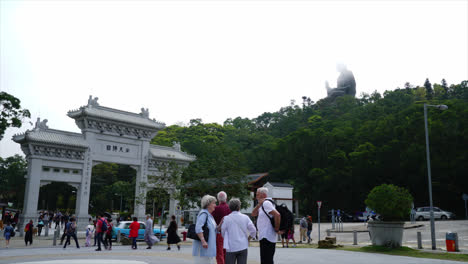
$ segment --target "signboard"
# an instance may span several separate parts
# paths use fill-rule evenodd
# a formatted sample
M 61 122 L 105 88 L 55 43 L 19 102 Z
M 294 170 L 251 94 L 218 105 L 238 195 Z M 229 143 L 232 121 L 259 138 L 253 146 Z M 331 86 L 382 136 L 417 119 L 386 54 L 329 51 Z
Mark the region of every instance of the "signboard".
M 317 201 L 318 208 L 321 208 L 322 201 Z
M 468 195 L 467 194 L 463 194 L 462 197 L 463 200 L 467 201 L 468 199 Z

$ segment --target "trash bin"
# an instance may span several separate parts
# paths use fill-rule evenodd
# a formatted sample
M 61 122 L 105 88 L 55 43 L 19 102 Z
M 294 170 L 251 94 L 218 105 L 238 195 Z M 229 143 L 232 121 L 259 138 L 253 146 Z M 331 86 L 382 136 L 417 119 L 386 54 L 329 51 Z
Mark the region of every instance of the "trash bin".
M 446 246 L 447 252 L 455 252 L 456 250 L 456 244 L 457 234 L 455 233 L 447 232 L 446 235 Z
M 187 233 L 188 232 L 184 231 L 180 233 L 183 235 L 183 241 L 186 241 Z

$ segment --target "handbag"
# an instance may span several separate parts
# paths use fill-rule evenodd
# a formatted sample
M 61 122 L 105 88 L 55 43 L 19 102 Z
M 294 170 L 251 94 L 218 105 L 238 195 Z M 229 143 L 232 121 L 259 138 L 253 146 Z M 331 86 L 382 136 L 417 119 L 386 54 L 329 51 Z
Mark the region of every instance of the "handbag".
M 200 241 L 200 240 L 195 230 L 195 228 L 196 224 L 191 224 L 188 229 L 187 236 L 189 238 Z M 209 216 L 208 217 L 208 213 L 207 216 L 205 223 L 202 228 L 205 241 L 208 242 L 209 234 L 209 229 L 207 225 L 207 221 Z

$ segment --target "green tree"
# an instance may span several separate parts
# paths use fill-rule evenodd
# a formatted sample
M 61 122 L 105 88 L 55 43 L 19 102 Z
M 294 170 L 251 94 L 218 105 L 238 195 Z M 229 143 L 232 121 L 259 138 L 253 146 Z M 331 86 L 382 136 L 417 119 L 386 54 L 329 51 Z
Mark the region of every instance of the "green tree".
M 123 165 L 112 163 L 102 163 L 93 167 L 92 172 L 90 203 L 90 212 L 97 213 L 112 210 L 110 209 L 121 208 L 116 204 L 120 204 L 120 196 L 122 195 L 123 204 L 126 206 L 121 209 L 126 209 L 131 212 L 133 211 L 135 198 L 135 191 L 136 171 L 128 165 Z
M 0 200 L 4 202 L 13 202 L 15 208 L 22 208 L 24 196 L 25 183 L 26 183 L 25 177 L 27 173 L 27 163 L 25 159 L 19 155 L 14 155 L 4 159 L 0 157 Z
M 424 83 L 424 86 L 426 90 L 426 95 L 428 100 L 431 100 L 433 97 L 433 92 L 432 85 L 429 80 L 427 77 Z
M 0 141 L 3 137 L 5 132 L 8 127 L 21 127 L 23 122 L 24 118 L 30 118 L 30 114 L 29 110 L 21 108 L 20 101 L 19 99 L 5 92 L 0 92 L 0 108 L 1 112 L 0 119 Z
M 248 172 L 245 159 L 243 154 L 237 151 L 235 146 L 226 143 L 226 128 L 218 124 L 212 123 L 204 125 L 200 119 L 192 119 L 188 127 L 171 126 L 165 129 L 165 133 L 159 133 L 152 141 L 153 144 L 164 145 L 172 145 L 172 141 L 180 142 L 183 151 L 196 155 L 197 159 L 193 162 L 183 171 L 177 188 L 180 192 L 178 194 L 182 205 L 186 206 L 193 202 L 199 202 L 200 197 L 205 194 L 210 194 L 214 195 L 221 190 L 229 191 L 230 195 L 238 197 L 245 200 L 248 194 L 245 190 L 245 183 L 242 179 Z M 234 122 L 239 126 L 243 123 L 241 119 Z

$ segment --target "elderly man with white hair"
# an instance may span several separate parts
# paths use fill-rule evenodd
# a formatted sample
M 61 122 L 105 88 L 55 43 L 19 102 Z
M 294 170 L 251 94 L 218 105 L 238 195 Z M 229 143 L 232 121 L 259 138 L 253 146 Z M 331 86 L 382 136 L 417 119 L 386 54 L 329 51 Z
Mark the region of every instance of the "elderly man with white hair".
M 212 214 L 218 226 L 218 230 L 220 230 L 220 225 L 222 224 L 222 220 L 225 216 L 230 214 L 231 212 L 226 202 L 227 200 L 227 195 L 224 191 L 220 191 L 217 195 L 218 201 L 219 201 L 219 205 L 217 206 Z M 217 264 L 225 264 L 225 259 L 226 251 L 223 247 L 223 237 L 219 231 L 216 236 L 216 258 Z
M 280 213 L 276 210 L 271 198 L 268 198 L 268 188 L 262 187 L 257 189 L 256 196 L 258 203 L 253 210 L 251 215 L 254 217 L 258 216 L 257 222 L 258 234 L 258 239 L 260 242 L 260 252 L 261 264 L 273 264 L 274 255 L 275 251 L 276 241 L 277 234 L 280 234 L 284 233 L 279 230 L 280 225 L 281 217 Z M 270 219 L 274 218 L 274 227 Z

